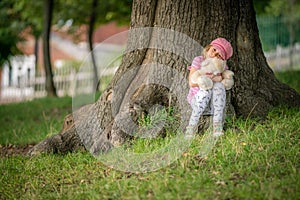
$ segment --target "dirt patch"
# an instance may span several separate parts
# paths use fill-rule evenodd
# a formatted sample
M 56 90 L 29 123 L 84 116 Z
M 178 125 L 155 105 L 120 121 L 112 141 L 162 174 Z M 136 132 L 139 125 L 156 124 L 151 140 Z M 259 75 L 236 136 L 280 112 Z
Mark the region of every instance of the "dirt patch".
M 20 155 L 26 155 L 30 149 L 34 146 L 34 144 L 22 145 L 19 146 L 10 144 L 8 145 L 0 145 L 0 157 L 4 157 Z

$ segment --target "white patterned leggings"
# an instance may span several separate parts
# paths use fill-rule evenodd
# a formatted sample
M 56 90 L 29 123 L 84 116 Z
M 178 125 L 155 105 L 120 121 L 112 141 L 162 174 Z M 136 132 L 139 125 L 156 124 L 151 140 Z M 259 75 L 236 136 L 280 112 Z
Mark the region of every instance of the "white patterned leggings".
M 200 90 L 196 93 L 191 102 L 192 112 L 189 122 L 189 126 L 194 126 L 198 124 L 200 116 L 202 115 L 205 109 L 208 105 L 211 99 L 212 100 L 213 118 L 213 123 L 222 123 L 223 121 L 223 114 L 226 102 L 226 91 L 223 84 L 219 82 L 215 82 L 217 83 L 214 83 L 213 88 L 209 90 L 204 90 L 200 88 Z

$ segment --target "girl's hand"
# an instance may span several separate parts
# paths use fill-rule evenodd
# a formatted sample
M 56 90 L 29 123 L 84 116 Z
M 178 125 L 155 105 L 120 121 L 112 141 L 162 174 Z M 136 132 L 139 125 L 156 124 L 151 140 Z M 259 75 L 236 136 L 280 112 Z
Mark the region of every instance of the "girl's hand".
M 223 79 L 221 75 L 215 75 L 217 76 L 213 76 L 212 81 L 215 82 L 221 82 Z
M 212 75 L 205 75 L 210 78 L 211 78 L 213 82 L 221 82 L 223 79 L 221 75 L 216 75 L 210 74 Z

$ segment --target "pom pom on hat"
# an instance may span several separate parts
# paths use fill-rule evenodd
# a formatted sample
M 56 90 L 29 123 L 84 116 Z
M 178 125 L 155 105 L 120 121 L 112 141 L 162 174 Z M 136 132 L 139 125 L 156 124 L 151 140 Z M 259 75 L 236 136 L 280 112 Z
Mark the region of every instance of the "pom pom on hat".
M 219 52 L 221 54 L 220 56 L 225 60 L 229 59 L 232 55 L 233 53 L 233 49 L 230 43 L 226 39 L 222 38 L 218 38 L 214 40 L 210 43 L 210 44 L 214 46 Z

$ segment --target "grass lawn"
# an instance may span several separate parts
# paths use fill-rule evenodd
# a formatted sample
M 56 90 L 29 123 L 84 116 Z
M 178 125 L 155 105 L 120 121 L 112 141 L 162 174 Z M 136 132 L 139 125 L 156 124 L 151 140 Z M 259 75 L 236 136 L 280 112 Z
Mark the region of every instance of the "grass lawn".
M 272 109 L 264 123 L 249 119 L 227 119 L 227 129 L 225 135 L 221 137 L 206 158 L 198 160 L 195 156 L 201 147 L 202 135 L 196 136 L 188 150 L 178 159 L 167 166 L 153 172 L 136 174 L 114 170 L 106 166 L 87 152 L 78 152 L 65 155 L 52 154 L 29 157 L 20 155 L 5 157 L 0 157 L 0 199 L 152 199 L 299 199 L 300 195 L 300 123 L 300 110 L 283 107 Z M 0 146 L 15 145 L 23 145 L 37 142 L 49 135 L 57 133 L 61 128 L 64 116 L 71 111 L 71 97 L 63 98 L 46 98 L 24 103 L 0 106 Z M 280 79 L 293 87 L 299 92 L 299 72 L 287 75 L 283 74 L 276 74 Z M 147 148 L 150 143 L 138 143 L 138 148 Z M 291 75 L 296 81 L 287 83 Z
M 0 144 L 3 145 L 11 144 L 20 145 L 24 145 L 30 143 L 35 143 L 45 138 L 45 136 L 55 134 L 61 130 L 63 122 L 64 117 L 68 114 L 72 112 L 72 99 L 69 97 L 62 98 L 48 98 L 38 99 L 33 101 L 27 102 L 10 104 L 6 105 L 0 105 L 0 117 L 1 115 L 0 124 Z

